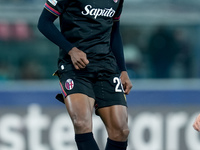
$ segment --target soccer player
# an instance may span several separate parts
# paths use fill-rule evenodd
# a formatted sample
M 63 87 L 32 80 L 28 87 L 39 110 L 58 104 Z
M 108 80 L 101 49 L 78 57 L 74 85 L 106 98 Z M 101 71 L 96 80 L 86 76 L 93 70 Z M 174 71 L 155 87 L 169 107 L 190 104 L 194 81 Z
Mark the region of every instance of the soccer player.
M 38 28 L 42 33 L 45 36 L 54 43 L 59 46 L 59 50 L 58 69 L 55 74 L 59 77 L 62 93 L 57 95 L 56 98 L 65 104 L 72 121 L 74 127 L 76 144 L 79 150 L 99 150 L 98 146 L 93 136 L 92 129 L 92 116 L 94 105 L 96 114 L 99 115 L 105 125 L 108 135 L 106 150 L 126 150 L 129 131 L 128 125 L 127 104 L 125 94 L 129 94 L 132 87 L 132 85 L 126 70 L 123 51 L 123 47 L 119 27 L 119 20 L 122 10 L 123 0 L 47 0 L 38 22 Z M 54 22 L 59 16 L 61 32 L 54 26 Z
M 193 128 L 198 131 L 200 131 L 200 114 L 199 114 L 196 119 L 193 125 Z

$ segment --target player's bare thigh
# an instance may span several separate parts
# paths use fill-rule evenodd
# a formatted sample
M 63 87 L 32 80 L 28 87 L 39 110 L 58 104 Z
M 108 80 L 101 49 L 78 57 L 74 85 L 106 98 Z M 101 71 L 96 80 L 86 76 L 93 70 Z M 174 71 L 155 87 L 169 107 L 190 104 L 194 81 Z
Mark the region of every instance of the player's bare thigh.
M 91 98 L 84 94 L 79 94 L 79 93 L 77 94 L 72 94 L 66 97 L 65 100 L 65 104 L 72 121 L 74 126 L 75 132 L 76 134 L 87 133 L 92 131 L 92 115 L 93 111 L 94 103 L 95 102 L 93 98 Z
M 122 105 L 113 105 L 115 106 L 111 106 L 102 108 L 101 107 L 98 111 L 99 114 L 106 127 L 108 134 L 109 138 L 116 141 L 126 141 L 128 137 L 129 132 L 128 123 L 128 118 L 127 107 Z

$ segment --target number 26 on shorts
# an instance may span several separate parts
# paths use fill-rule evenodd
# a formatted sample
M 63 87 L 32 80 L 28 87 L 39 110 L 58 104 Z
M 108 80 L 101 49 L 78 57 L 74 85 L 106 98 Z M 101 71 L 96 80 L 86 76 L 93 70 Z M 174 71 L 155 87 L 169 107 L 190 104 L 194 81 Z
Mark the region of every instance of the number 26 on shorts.
M 113 79 L 113 83 L 117 84 L 116 85 L 115 88 L 115 92 L 123 92 L 121 91 L 125 92 L 124 91 L 121 81 L 118 77 L 114 77 Z

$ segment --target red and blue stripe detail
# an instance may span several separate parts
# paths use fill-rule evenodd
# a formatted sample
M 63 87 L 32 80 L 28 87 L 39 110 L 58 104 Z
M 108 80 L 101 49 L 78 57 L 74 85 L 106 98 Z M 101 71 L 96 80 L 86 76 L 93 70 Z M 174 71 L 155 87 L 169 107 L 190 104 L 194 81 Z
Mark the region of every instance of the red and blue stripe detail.
M 49 6 L 46 2 L 44 7 L 49 11 L 55 15 L 58 16 L 62 15 L 61 14 L 61 13 L 57 11 L 50 6 Z

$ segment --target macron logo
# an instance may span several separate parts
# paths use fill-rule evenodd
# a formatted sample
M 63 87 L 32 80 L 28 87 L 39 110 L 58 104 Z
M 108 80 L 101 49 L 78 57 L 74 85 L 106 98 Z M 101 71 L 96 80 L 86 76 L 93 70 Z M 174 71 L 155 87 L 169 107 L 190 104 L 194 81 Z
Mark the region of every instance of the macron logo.
M 95 20 L 98 16 L 110 17 L 113 17 L 115 13 L 115 9 L 114 11 L 113 8 L 108 9 L 108 8 L 101 9 L 99 8 L 94 8 L 90 5 L 86 5 L 84 9 L 86 10 L 81 12 L 83 15 L 87 15 L 94 16 Z

